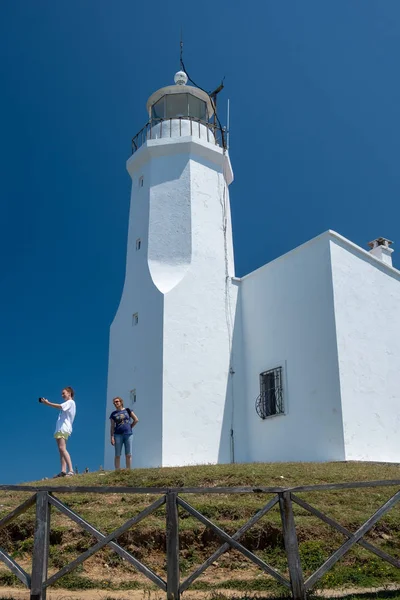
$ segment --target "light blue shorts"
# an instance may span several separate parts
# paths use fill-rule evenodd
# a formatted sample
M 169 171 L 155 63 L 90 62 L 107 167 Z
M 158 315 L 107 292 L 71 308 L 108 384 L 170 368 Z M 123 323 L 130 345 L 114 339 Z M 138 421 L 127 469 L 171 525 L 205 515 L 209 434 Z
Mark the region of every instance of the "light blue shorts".
M 115 456 L 120 458 L 123 445 L 125 448 L 125 455 L 132 455 L 132 434 L 114 434 L 115 446 Z

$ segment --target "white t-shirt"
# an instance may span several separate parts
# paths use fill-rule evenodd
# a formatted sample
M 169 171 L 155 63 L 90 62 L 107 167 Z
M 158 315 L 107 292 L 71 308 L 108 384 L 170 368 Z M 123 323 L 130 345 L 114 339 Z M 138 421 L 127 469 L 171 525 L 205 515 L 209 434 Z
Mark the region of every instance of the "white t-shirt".
M 70 399 L 65 402 L 61 404 L 61 408 L 56 424 L 55 433 L 60 432 L 66 433 L 70 435 L 72 432 L 72 425 L 75 417 L 76 411 L 76 406 L 74 400 Z

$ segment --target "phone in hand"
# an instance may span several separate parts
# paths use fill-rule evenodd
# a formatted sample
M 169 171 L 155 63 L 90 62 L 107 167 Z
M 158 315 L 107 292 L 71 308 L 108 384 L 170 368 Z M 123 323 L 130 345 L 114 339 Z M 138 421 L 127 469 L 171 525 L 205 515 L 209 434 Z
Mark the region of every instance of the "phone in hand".
M 38 400 L 39 403 L 42 403 L 44 399 L 43 397 L 39 397 Z

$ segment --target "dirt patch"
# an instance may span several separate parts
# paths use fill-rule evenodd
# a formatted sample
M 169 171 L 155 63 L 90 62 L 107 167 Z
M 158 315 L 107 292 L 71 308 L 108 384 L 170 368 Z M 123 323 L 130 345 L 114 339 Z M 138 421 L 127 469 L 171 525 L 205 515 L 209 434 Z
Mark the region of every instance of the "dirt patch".
M 78 591 L 74 591 L 59 589 L 47 591 L 47 600 L 129 600 L 165 600 L 166 595 L 161 591 L 138 590 L 112 591 L 99 590 L 95 589 Z M 379 592 L 400 590 L 400 585 L 386 585 L 388 586 L 373 588 L 343 588 L 332 590 L 315 591 L 313 595 L 323 598 L 342 598 L 350 595 L 359 594 L 374 594 Z M 24 590 L 13 587 L 0 587 L 0 599 L 3 597 L 12 598 L 15 600 L 29 600 L 30 594 L 28 590 Z M 260 597 L 260 592 L 251 593 L 251 592 L 242 593 L 237 590 L 230 590 L 224 589 L 220 591 L 213 590 L 213 597 L 220 593 L 222 597 L 230 598 L 251 597 L 255 598 Z M 205 599 L 210 600 L 211 595 L 210 591 L 187 591 L 183 597 L 186 600 L 201 600 Z M 264 597 L 276 597 L 275 593 L 264 591 L 261 595 Z
M 92 589 L 92 590 L 73 591 L 60 589 L 47 590 L 47 600 L 109 600 L 113 599 L 118 600 L 165 600 L 166 594 L 161 591 L 136 590 L 116 591 L 109 591 Z M 29 591 L 11 587 L 3 588 L 0 588 L 0 597 L 12 598 L 15 600 L 29 600 L 30 596 Z M 186 600 L 197 600 L 210 599 L 211 593 L 208 591 L 189 591 L 184 593 L 183 598 Z M 233 597 L 237 598 L 243 595 L 247 598 L 251 598 L 251 593 L 242 594 L 236 590 L 223 590 L 223 595 L 228 598 Z M 263 596 L 266 597 L 273 594 L 263 593 Z

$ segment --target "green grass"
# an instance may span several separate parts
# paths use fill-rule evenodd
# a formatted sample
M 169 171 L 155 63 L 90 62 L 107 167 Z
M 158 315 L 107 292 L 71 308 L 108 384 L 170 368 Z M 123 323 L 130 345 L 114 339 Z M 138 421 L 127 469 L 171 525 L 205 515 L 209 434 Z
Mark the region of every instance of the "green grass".
M 298 485 L 392 479 L 400 478 L 399 465 L 360 463 L 286 463 L 260 464 L 224 465 L 153 469 L 137 469 L 130 471 L 91 473 L 68 478 L 35 482 L 40 486 L 115 486 L 148 487 L 289 487 Z M 391 487 L 303 493 L 299 496 L 353 532 L 382 505 L 398 489 Z M 144 494 L 73 494 L 54 494 L 105 534 L 109 533 L 154 501 L 158 495 Z M 339 561 L 318 583 L 318 587 L 333 588 L 347 586 L 367 587 L 400 582 L 400 571 L 357 545 Z M 184 494 L 184 499 L 231 535 L 271 498 L 271 494 L 254 493 L 250 494 Z M 283 594 L 283 589 L 270 578 L 251 566 L 245 557 L 232 550 L 218 559 L 218 565 L 207 570 L 208 577 L 198 579 L 192 588 L 214 590 L 230 587 L 239 591 L 265 591 Z M 133 589 L 149 587 L 120 557 L 108 549 L 104 549 L 81 569 L 61 579 L 59 585 L 71 589 L 94 587 L 105 589 L 122 589 L 121 579 Z M 306 578 L 325 561 L 345 540 L 343 536 L 295 504 L 294 511 L 303 570 Z M 165 578 L 165 510 L 163 506 L 118 539 L 120 544 Z M 179 512 L 181 577 L 186 577 L 223 543 L 214 534 L 180 507 Z M 275 506 L 269 513 L 241 538 L 242 543 L 282 573 L 288 575 L 279 508 Z M 95 540 L 53 508 L 49 566 L 54 572 L 93 544 Z M 31 553 L 34 525 L 34 506 L 0 532 L 0 545 L 18 561 L 26 559 Z M 383 517 L 367 536 L 367 540 L 400 560 L 400 509 L 398 505 Z M 0 518 L 28 497 L 26 493 L 2 492 L 0 496 Z M 0 571 L 0 584 L 6 585 L 5 581 L 11 574 Z M 218 578 L 213 582 L 213 573 L 218 573 Z
M 187 467 L 166 467 L 160 468 L 113 471 L 82 474 L 69 479 L 59 479 L 36 482 L 35 485 L 96 485 L 117 485 L 139 487 L 160 487 L 199 486 L 203 487 L 232 486 L 292 486 L 296 485 L 391 479 L 399 478 L 400 468 L 397 464 L 386 464 L 351 462 L 336 462 L 334 463 L 259 463 L 227 465 L 203 465 Z

